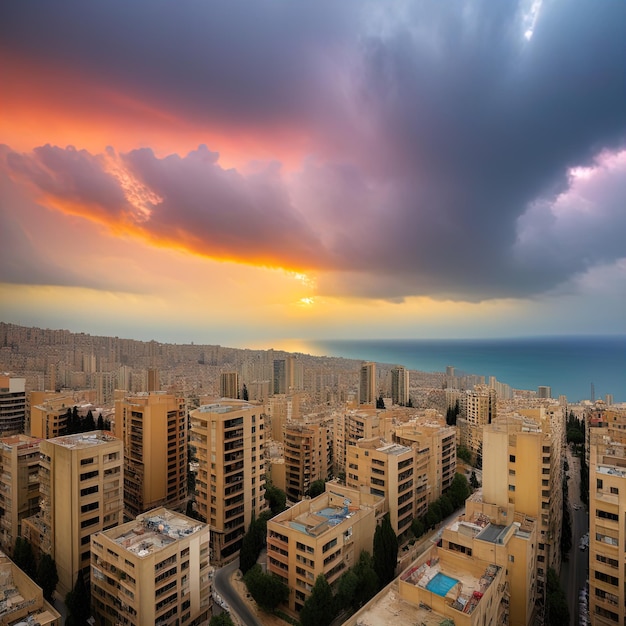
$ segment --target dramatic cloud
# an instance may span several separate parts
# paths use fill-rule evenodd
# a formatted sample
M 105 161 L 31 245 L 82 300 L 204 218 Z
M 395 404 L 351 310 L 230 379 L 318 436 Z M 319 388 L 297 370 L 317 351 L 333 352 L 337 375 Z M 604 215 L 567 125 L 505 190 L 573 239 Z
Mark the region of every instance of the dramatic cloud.
M 266 0 L 242 4 L 229 2 L 64 2 L 34 6 L 29 2 L 10 2 L 0 9 L 0 45 L 7 60 L 12 113 L 22 98 L 48 94 L 82 118 L 89 115 L 85 102 L 99 109 L 95 119 L 113 106 L 126 136 L 144 109 L 147 113 L 133 149 L 118 150 L 113 126 L 109 151 L 47 146 L 7 154 L 4 165 L 14 181 L 35 187 L 39 202 L 88 217 L 144 239 L 218 259 L 316 272 L 319 294 L 400 300 L 416 295 L 465 300 L 530 296 L 580 284 L 578 278 L 600 267 L 619 267 L 626 254 L 617 236 L 625 227 L 626 63 L 623 46 L 626 3 L 572 3 L 566 0 L 514 2 L 471 1 L 297 3 Z M 227 166 L 217 154 L 229 135 L 234 144 L 263 143 L 263 162 Z M 198 127 L 197 151 L 163 152 L 159 137 Z M 30 83 L 15 77 L 34 67 Z

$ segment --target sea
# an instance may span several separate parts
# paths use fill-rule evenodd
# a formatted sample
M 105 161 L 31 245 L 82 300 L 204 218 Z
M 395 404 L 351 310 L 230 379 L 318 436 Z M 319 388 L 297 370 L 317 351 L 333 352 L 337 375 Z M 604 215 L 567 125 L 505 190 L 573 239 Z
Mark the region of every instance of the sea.
M 287 342 L 274 348 L 320 356 L 332 356 L 391 364 L 402 365 L 409 369 L 430 372 L 444 372 L 447 366 L 454 366 L 456 375 L 472 374 L 486 377 L 486 382 L 492 376 L 516 389 L 536 390 L 540 386 L 550 386 L 553 399 L 565 394 L 569 403 L 595 399 L 604 399 L 606 394 L 612 394 L 615 403 L 626 402 L 626 335 L 611 336 L 566 336 L 484 339 L 374 339 L 352 340 L 302 340 Z

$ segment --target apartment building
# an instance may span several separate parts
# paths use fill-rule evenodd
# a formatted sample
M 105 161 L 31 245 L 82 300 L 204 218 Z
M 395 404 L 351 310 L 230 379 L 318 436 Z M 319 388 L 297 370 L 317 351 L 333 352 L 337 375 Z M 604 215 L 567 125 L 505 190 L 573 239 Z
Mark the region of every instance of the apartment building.
M 416 506 L 415 515 L 420 516 L 425 514 L 429 504 L 438 499 L 441 495 L 451 484 L 456 473 L 456 431 L 454 427 L 447 425 L 443 416 L 423 416 L 404 424 L 396 426 L 393 433 L 393 441 L 399 444 L 416 448 L 416 461 L 414 473 L 415 479 Z
M 267 571 L 280 577 L 289 588 L 288 610 L 294 614 L 299 613 L 309 595 L 319 574 L 324 574 L 330 585 L 334 584 L 345 571 L 355 565 L 362 550 L 372 553 L 375 529 L 383 504 L 382 498 L 345 488 L 340 490 L 327 482 L 327 491 L 316 498 L 302 501 L 267 522 Z
M 21 520 L 36 514 L 39 509 L 39 475 L 40 439 L 29 437 L 25 435 L 16 435 L 0 439 L 0 547 L 7 554 L 12 554 L 16 538 L 21 535 Z
M 220 397 L 225 398 L 230 398 L 235 399 L 239 398 L 240 393 L 239 384 L 239 375 L 237 371 L 221 372 L 220 375 Z
M 195 447 L 198 460 L 198 469 L 196 479 L 196 502 L 198 514 L 211 526 L 211 562 L 219 566 L 237 557 L 241 542 L 252 518 L 268 508 L 265 498 L 264 422 L 265 418 L 263 405 L 234 400 L 222 400 L 221 402 L 202 406 L 191 412 L 191 444 Z
M 290 422 L 284 425 L 283 443 L 285 474 L 285 489 L 288 500 L 295 501 L 302 499 L 312 482 L 319 480 L 326 480 L 332 473 L 332 433 L 328 426 L 318 423 L 302 423 Z
M 13 563 L 4 553 L 0 552 L 0 624 L 18 626 L 61 626 L 62 620 L 60 613 L 44 599 L 42 589 L 22 570 Z
M 484 429 L 483 487 L 483 500 L 505 509 L 510 506 L 517 513 L 521 513 L 537 519 L 538 530 L 537 583 L 539 597 L 544 598 L 547 573 L 549 567 L 560 572 L 561 560 L 560 546 L 562 519 L 562 492 L 565 417 L 563 407 L 556 406 L 549 408 L 519 409 L 520 413 L 504 416 Z
M 623 531 L 626 520 L 626 500 L 623 496 L 626 492 L 626 438 L 623 431 L 604 428 L 590 428 L 589 449 L 589 612 L 593 624 L 600 626 L 623 624 L 626 620 L 626 600 L 624 563 L 626 562 L 626 548 Z
M 376 364 L 372 362 L 362 363 L 359 374 L 359 405 L 375 405 L 377 396 L 376 375 Z
M 123 443 L 106 431 L 93 431 L 86 433 L 65 436 L 40 442 L 40 513 L 22 521 L 22 535 L 29 540 L 35 549 L 48 554 L 55 560 L 59 577 L 58 591 L 63 597 L 74 585 L 78 574 L 87 571 L 90 565 L 90 534 L 116 526 L 122 522 L 123 502 Z
M 209 554 L 209 529 L 207 525 L 165 508 L 158 508 L 141 515 L 134 520 L 111 529 L 93 534 L 91 538 L 91 586 L 92 608 L 98 626 L 164 624 L 197 625 L 208 623 L 211 616 L 211 602 Z
M 483 455 L 483 428 L 491 423 L 497 418 L 497 394 L 495 389 L 483 384 L 478 384 L 471 390 L 466 390 L 462 396 L 460 404 L 463 417 L 457 421 L 460 435 L 459 443 L 467 447 L 475 458 Z
M 26 412 L 26 405 L 25 378 L 14 377 L 3 373 L 0 377 L 0 436 L 6 436 L 23 433 L 24 429 Z
M 31 436 L 46 439 L 50 439 L 58 437 L 64 434 L 67 428 L 67 415 L 68 409 L 72 408 L 76 403 L 73 396 L 69 394 L 61 394 L 57 393 L 46 396 L 41 402 L 31 405 L 30 414 L 30 432 Z
M 124 505 L 126 514 L 131 517 L 160 506 L 179 508 L 185 504 L 187 496 L 187 412 L 184 398 L 164 392 L 152 392 L 131 395 L 117 400 L 115 404 L 115 433 L 124 443 Z
M 416 452 L 414 448 L 386 442 L 382 438 L 360 439 L 356 444 L 347 448 L 347 460 L 346 485 L 354 489 L 361 490 L 384 499 L 384 511 L 390 513 L 390 521 L 396 535 L 400 535 L 409 529 L 415 515 L 416 505 L 415 480 Z
M 391 396 L 393 404 L 403 406 L 407 406 L 409 402 L 409 372 L 404 366 L 397 366 L 391 369 Z

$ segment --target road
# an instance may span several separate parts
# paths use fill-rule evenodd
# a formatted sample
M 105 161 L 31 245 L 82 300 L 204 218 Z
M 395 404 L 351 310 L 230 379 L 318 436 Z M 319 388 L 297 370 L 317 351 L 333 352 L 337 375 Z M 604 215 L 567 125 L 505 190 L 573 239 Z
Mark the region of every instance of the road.
M 579 547 L 580 538 L 589 530 L 588 512 L 580 499 L 580 461 L 578 457 L 572 455 L 568 446 L 567 451 L 567 459 L 569 466 L 568 490 L 572 524 L 572 548 L 569 554 L 569 561 L 562 564 L 560 581 L 565 592 L 570 610 L 570 625 L 575 626 L 579 625 L 579 616 L 578 599 L 579 591 L 585 584 L 587 578 L 589 550 L 581 551 Z M 574 510 L 574 505 L 580 506 L 579 510 Z
M 238 559 L 214 572 L 214 587 L 216 591 L 226 602 L 231 612 L 235 614 L 239 619 L 240 623 L 246 626 L 263 626 L 262 624 L 250 610 L 245 601 L 241 599 L 230 583 L 230 577 L 239 567 L 239 561 Z

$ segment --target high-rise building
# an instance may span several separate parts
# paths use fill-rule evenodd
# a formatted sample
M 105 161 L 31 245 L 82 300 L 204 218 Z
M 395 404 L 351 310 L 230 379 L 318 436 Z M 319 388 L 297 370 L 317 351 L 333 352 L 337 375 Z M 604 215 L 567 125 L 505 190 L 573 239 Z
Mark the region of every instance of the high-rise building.
M 63 596 L 73 588 L 79 573 L 87 571 L 90 565 L 90 534 L 113 527 L 122 522 L 123 504 L 123 442 L 105 431 L 93 431 L 86 433 L 64 436 L 40 442 L 40 513 L 22 521 L 22 534 L 36 550 L 50 555 L 55 561 L 59 578 L 57 589 Z
M 482 455 L 483 435 L 483 428 L 494 421 L 497 415 L 497 395 L 496 390 L 485 385 L 475 385 L 473 390 L 466 390 L 461 399 L 461 408 L 463 419 L 457 420 L 459 431 L 459 442 L 468 448 L 472 454 L 476 458 Z
M 190 413 L 191 427 L 191 442 L 198 460 L 198 469 L 196 477 L 196 503 L 198 514 L 211 526 L 211 562 L 219 566 L 235 558 L 241 546 L 242 539 L 252 519 L 266 509 L 265 490 L 264 429 L 265 415 L 263 405 L 235 400 L 224 400 L 219 403 L 201 406 Z
M 591 428 L 589 438 L 589 610 L 591 623 L 600 626 L 626 623 L 626 590 L 624 584 L 624 564 L 626 560 L 626 547 L 623 537 L 623 530 L 626 523 L 626 478 L 626 443 L 623 431 L 610 430 L 606 428 Z
M 373 362 L 367 362 L 362 364 L 360 369 L 359 384 L 359 404 L 364 405 L 375 405 L 376 401 L 376 364 Z
M 273 364 L 273 394 L 286 394 L 288 390 L 287 371 L 287 364 L 285 359 L 274 359 Z
M 409 372 L 402 366 L 396 366 L 391 371 L 391 386 L 392 402 L 397 405 L 403 406 L 407 406 L 409 402 Z
M 315 423 L 299 423 L 289 422 L 285 424 L 283 437 L 284 447 L 285 489 L 287 497 L 292 501 L 301 500 L 312 483 L 317 480 L 325 480 L 332 474 L 332 433 L 326 425 Z
M 207 525 L 164 508 L 159 508 L 138 516 L 135 520 L 105 531 L 91 534 L 91 585 L 92 605 L 97 624 L 125 624 L 129 626 L 141 626 L 145 624 L 170 624 L 193 625 L 206 624 L 210 618 L 211 604 L 209 565 L 209 529 Z
M 0 376 L 0 436 L 6 436 L 23 433 L 24 429 L 26 410 L 26 395 L 25 388 L 26 378 L 13 377 L 7 374 L 4 374 Z
M 415 481 L 416 451 L 411 447 L 386 442 L 379 438 L 359 440 L 355 445 L 348 446 L 347 453 L 346 485 L 384 499 L 385 505 L 384 512 L 389 512 L 391 524 L 397 536 L 405 532 L 410 528 L 416 509 L 416 496 Z
M 126 513 L 132 517 L 148 510 L 162 506 L 177 508 L 185 502 L 187 495 L 187 412 L 184 398 L 162 392 L 133 394 L 115 402 L 115 435 L 124 441 L 125 478 L 124 499 Z
M 47 394 L 45 399 L 38 404 L 32 405 L 30 411 L 30 432 L 31 436 L 46 439 L 50 439 L 60 436 L 66 432 L 68 419 L 67 417 L 68 409 L 71 409 L 75 403 L 72 395 L 61 393 Z
M 147 391 L 152 392 L 161 391 L 160 377 L 160 373 L 158 369 L 154 368 L 150 368 L 147 372 Z
M 550 399 L 552 396 L 551 386 L 539 386 L 538 389 L 537 393 L 537 397 L 541 399 Z
M 503 416 L 484 429 L 483 480 L 483 500 L 504 509 L 511 506 L 515 512 L 524 514 L 537 519 L 538 531 L 537 585 L 540 598 L 545 598 L 547 572 L 550 567 L 560 572 L 561 563 L 562 491 L 563 470 L 562 464 L 565 430 L 565 414 L 562 406 L 553 406 L 533 409 L 519 409 L 519 414 Z
M 29 437 L 25 435 L 16 435 L 0 439 L 0 547 L 5 553 L 12 554 L 16 538 L 21 535 L 21 520 L 36 514 L 39 509 L 39 475 L 40 439 Z
M 288 610 L 299 613 L 310 594 L 317 576 L 323 574 L 332 586 L 343 573 L 356 564 L 362 550 L 373 552 L 373 538 L 383 499 L 344 487 L 341 491 L 334 488 L 313 499 L 304 500 L 269 520 L 267 524 L 267 567 L 269 572 L 279 577 L 289 588 Z
M 220 373 L 220 397 L 225 398 L 238 399 L 240 394 L 239 385 L 239 377 L 238 372 L 234 371 L 224 372 Z

